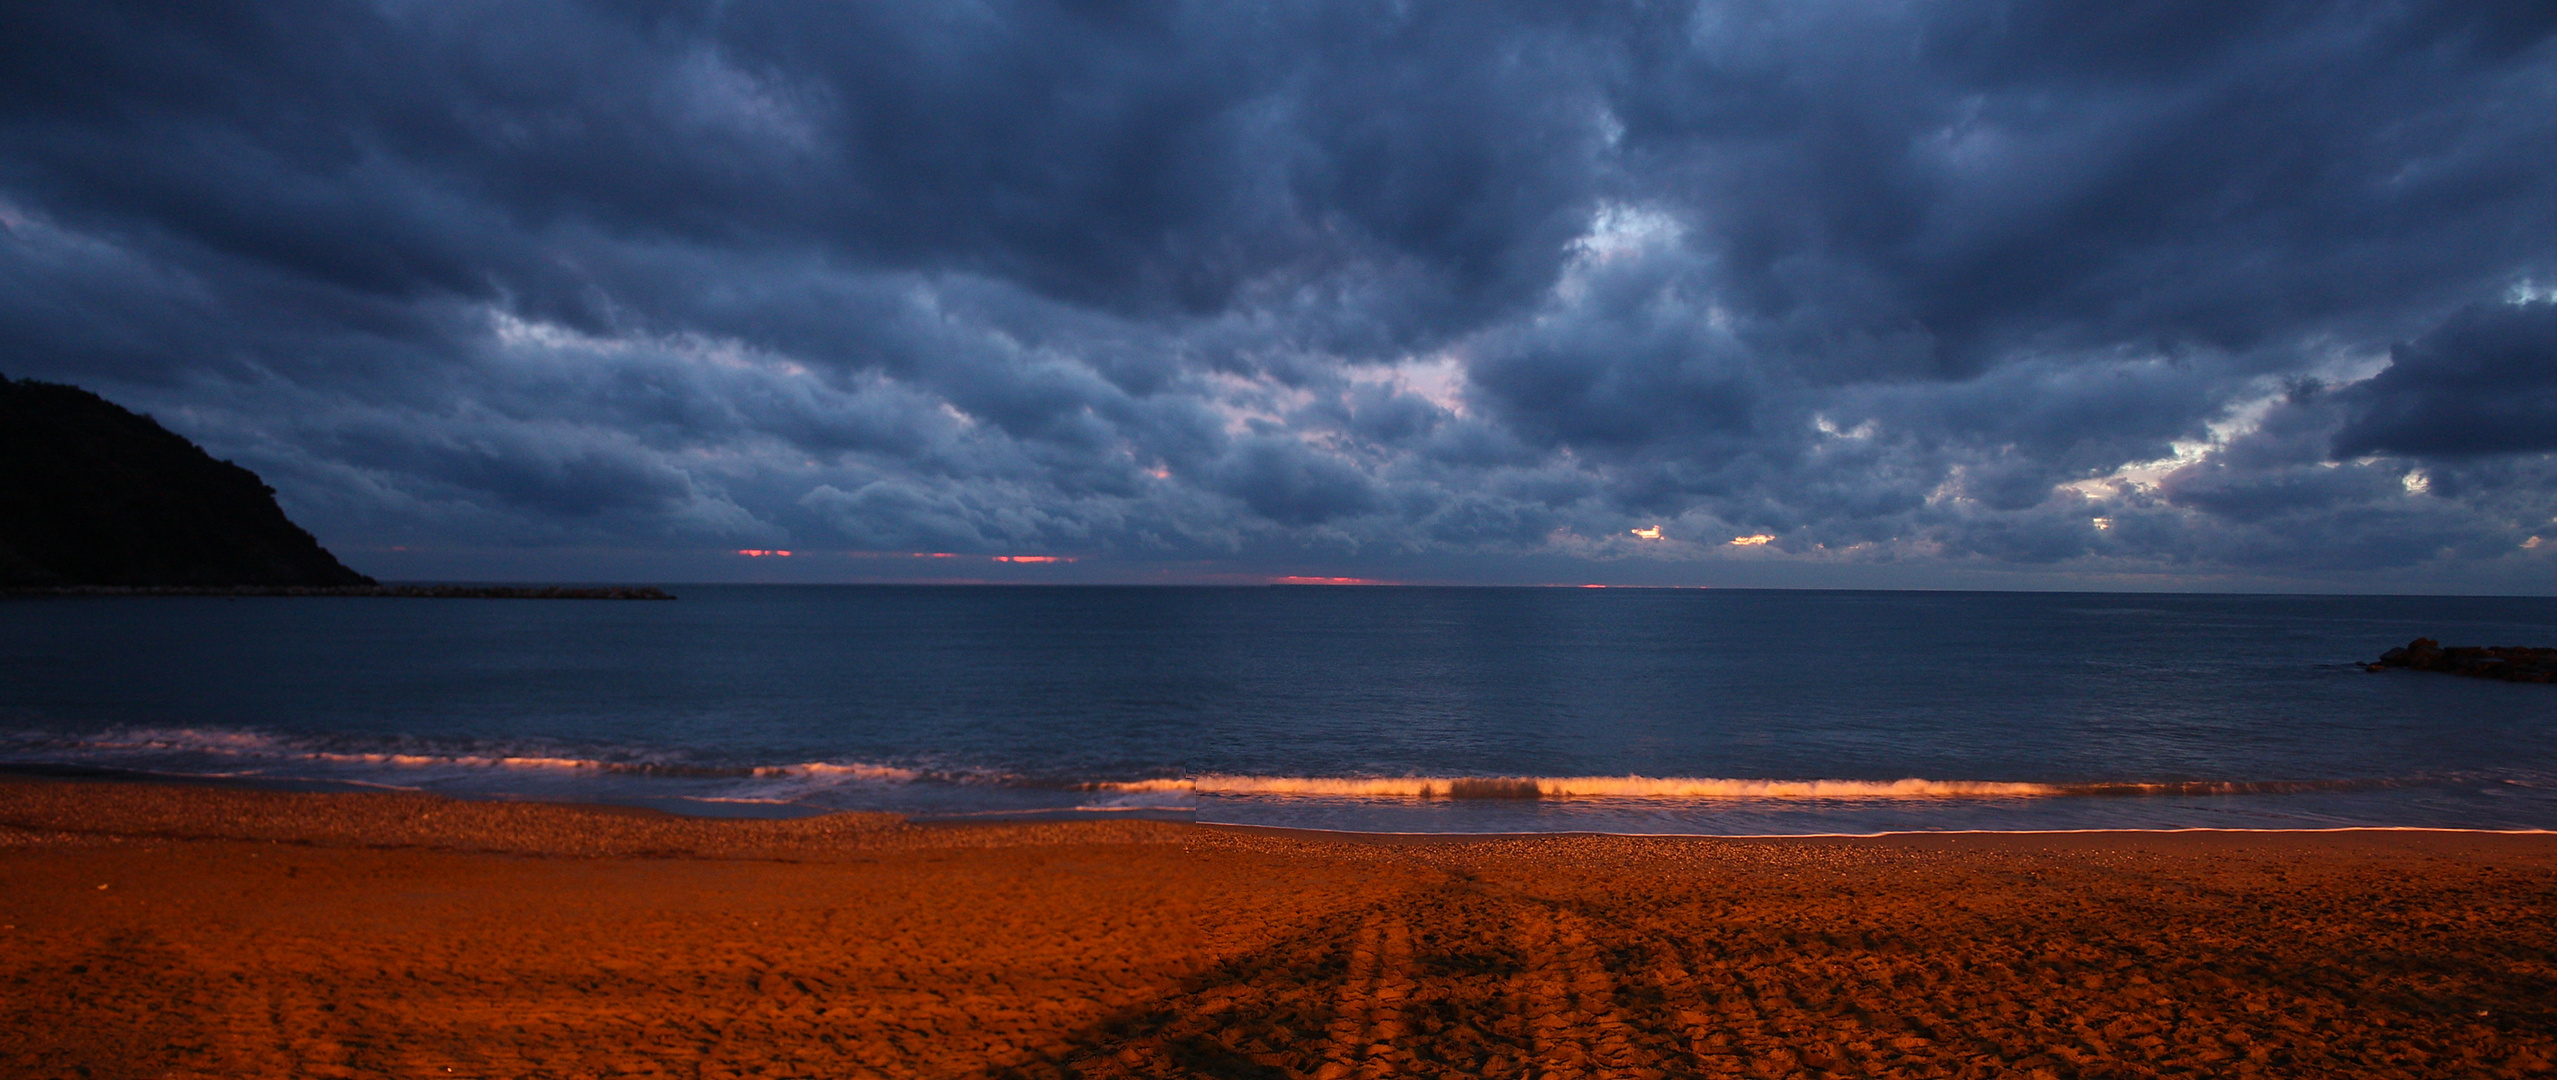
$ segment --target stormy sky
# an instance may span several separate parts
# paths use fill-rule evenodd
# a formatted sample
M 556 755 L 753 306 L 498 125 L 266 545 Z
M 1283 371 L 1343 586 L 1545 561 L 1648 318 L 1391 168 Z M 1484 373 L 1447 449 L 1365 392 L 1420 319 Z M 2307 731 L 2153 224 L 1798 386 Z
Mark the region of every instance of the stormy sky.
M 1608 3 L 545 2 L 95 3 L 10 4 L 0 15 L 0 374 L 88 386 L 263 474 L 289 511 L 356 568 L 388 579 L 1258 581 L 1293 575 L 1434 582 L 2557 592 L 2557 9 L 2539 0 Z

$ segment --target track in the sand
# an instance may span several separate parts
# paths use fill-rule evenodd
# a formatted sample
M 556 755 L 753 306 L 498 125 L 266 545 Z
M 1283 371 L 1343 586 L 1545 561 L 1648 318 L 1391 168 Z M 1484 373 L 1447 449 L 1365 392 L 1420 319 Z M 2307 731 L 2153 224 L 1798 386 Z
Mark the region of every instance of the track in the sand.
M 1524 1077 L 1553 1080 L 1611 1077 L 1788 1077 L 2551 1076 L 2547 1037 L 2510 1038 L 2557 1014 L 2494 1018 L 2443 1003 L 2530 995 L 2557 980 L 2546 958 L 2513 957 L 2509 970 L 2453 972 L 2418 963 L 2375 974 L 2242 947 L 2268 912 L 2230 910 L 2227 940 L 2183 913 L 2107 910 L 2059 897 L 2033 911 L 1945 909 L 1919 922 L 1858 917 L 1852 896 L 1809 897 L 1798 921 L 1722 920 L 1713 897 L 1529 897 L 1462 883 L 1385 902 L 1225 965 L 1186 993 L 1082 1038 L 1080 1052 L 997 1075 L 1112 1077 Z

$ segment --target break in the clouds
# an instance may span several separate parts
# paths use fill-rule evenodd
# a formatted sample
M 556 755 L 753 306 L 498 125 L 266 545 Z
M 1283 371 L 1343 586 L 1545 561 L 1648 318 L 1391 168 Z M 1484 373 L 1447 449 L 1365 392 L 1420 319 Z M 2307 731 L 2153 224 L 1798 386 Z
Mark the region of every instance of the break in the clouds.
M 0 13 L 0 372 L 90 385 L 261 471 L 320 537 L 378 575 L 608 577 L 619 567 L 721 577 L 749 550 L 791 550 L 790 576 L 1218 579 L 1295 574 L 1419 579 L 1934 584 L 1973 582 L 2548 589 L 2557 576 L 2557 8 L 2528 2 L 1679 3 L 375 3 L 27 4 Z

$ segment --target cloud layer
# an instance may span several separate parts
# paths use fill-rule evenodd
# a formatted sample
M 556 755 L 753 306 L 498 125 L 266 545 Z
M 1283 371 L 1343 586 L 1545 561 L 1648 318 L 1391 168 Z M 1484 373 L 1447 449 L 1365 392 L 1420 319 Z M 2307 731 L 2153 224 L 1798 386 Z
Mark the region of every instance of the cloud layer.
M 2540 3 L 933 4 L 33 4 L 0 16 L 0 371 L 96 387 L 265 474 L 298 516 L 364 570 L 571 576 L 633 558 L 683 576 L 727 574 L 735 548 L 791 548 L 809 577 L 899 576 L 912 553 L 1072 556 L 1036 570 L 1132 579 L 1307 574 L 1435 579 L 1928 584 L 1991 582 L 2548 590 L 2557 503 L 2557 15 Z

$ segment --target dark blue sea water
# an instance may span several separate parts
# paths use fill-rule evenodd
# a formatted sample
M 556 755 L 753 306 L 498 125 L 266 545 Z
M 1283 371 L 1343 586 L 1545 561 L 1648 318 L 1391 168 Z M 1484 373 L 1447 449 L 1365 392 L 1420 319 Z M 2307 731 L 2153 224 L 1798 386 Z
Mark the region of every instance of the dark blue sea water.
M 2142 827 L 2557 827 L 2557 689 L 2358 667 L 2419 634 L 2456 644 L 2557 644 L 2557 599 L 1652 590 L 1353 588 L 691 587 L 673 602 L 65 597 L 0 601 L 0 764 L 416 789 L 468 796 L 608 801 L 712 814 L 883 808 L 926 816 L 1147 814 L 1255 824 L 1398 831 L 1586 830 L 1722 834 Z

